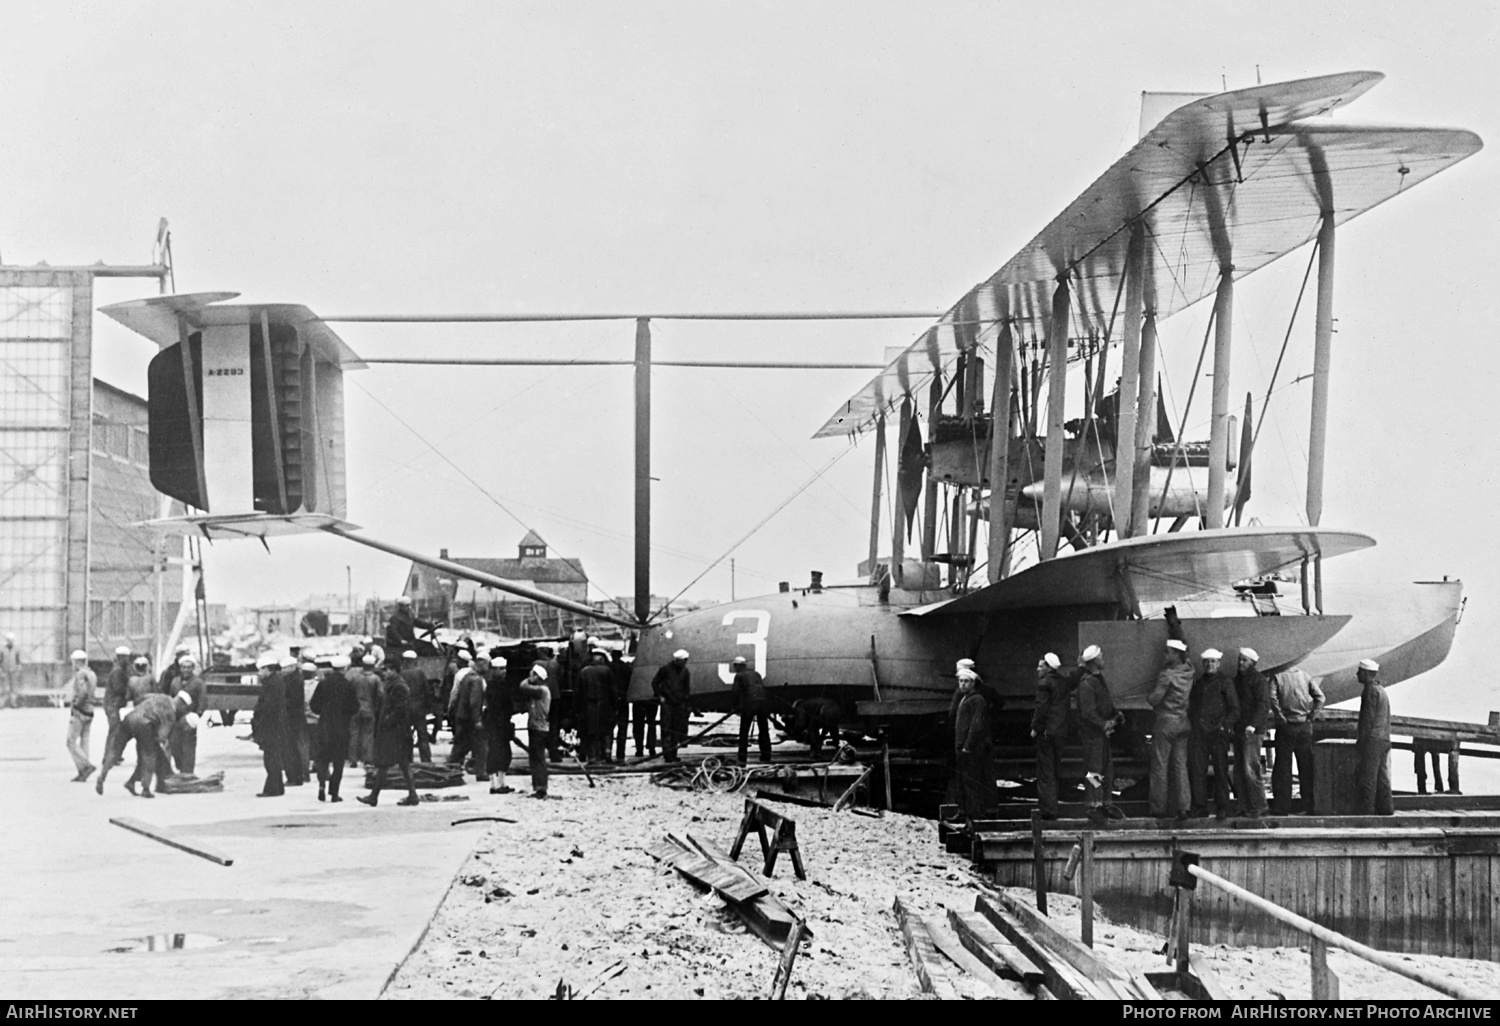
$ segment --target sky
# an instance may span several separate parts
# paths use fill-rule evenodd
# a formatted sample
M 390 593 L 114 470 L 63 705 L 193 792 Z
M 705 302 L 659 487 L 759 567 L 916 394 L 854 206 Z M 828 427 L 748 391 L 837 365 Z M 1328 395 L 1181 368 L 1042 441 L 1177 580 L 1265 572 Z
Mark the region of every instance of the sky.
M 323 314 L 476 312 L 938 310 L 992 273 L 1135 141 L 1141 90 L 1211 91 L 1361 68 L 1388 76 L 1340 118 L 1457 126 L 1500 140 L 1500 8 L 1487 4 L 1166 3 L 1049 5 L 996 3 L 49 3 L 0 3 L 0 257 L 7 263 L 147 262 L 159 217 L 170 219 L 179 291 L 234 290 L 246 301 L 300 302 Z M 1381 543 L 1326 570 L 1359 581 L 1463 577 L 1471 600 L 1450 662 L 1397 692 L 1397 709 L 1475 714 L 1494 706 L 1482 638 L 1500 630 L 1500 564 L 1482 532 L 1500 497 L 1490 418 L 1497 379 L 1497 156 L 1489 149 L 1341 229 L 1325 525 L 1367 532 Z M 631 592 L 631 381 L 629 368 L 373 368 L 347 377 L 351 519 L 379 539 L 454 556 L 509 555 L 530 526 L 559 554 L 581 558 L 601 595 Z M 655 370 L 652 591 L 712 600 L 754 594 L 821 570 L 832 580 L 851 578 L 867 544 L 872 447 L 809 438 L 869 371 Z M 206 556 L 209 598 L 239 607 L 335 591 L 394 597 L 405 578 L 402 561 L 330 539 L 281 539 L 270 546 L 215 544 Z M 657 358 L 871 361 L 917 337 L 922 322 L 654 323 Z M 555 325 L 336 325 L 343 338 L 363 355 L 629 357 L 634 326 L 625 321 Z M 1308 414 L 1306 382 L 1277 391 L 1262 439 L 1250 515 L 1269 525 L 1302 523 Z M 1302 250 L 1241 283 L 1236 299 L 1235 393 L 1264 391 L 1308 254 Z M 152 346 L 101 316 L 96 319 L 97 376 L 141 393 Z M 1195 308 L 1161 326 L 1170 389 L 1186 387 L 1207 311 Z M 1282 383 L 1311 369 L 1311 317 L 1295 330 Z M 98 305 L 151 293 L 153 282 L 102 282 Z

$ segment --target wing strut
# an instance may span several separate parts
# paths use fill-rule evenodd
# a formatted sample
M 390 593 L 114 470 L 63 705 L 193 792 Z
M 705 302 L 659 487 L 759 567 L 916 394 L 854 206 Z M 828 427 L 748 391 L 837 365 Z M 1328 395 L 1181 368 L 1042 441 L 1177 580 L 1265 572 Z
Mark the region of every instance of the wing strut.
M 348 531 L 338 526 L 330 525 L 321 528 L 326 532 L 353 542 L 425 565 L 460 578 L 466 579 L 555 608 L 629 629 L 639 629 L 643 624 L 600 612 L 585 604 L 572 601 L 526 585 L 482 572 L 452 561 L 428 556 L 409 549 Z

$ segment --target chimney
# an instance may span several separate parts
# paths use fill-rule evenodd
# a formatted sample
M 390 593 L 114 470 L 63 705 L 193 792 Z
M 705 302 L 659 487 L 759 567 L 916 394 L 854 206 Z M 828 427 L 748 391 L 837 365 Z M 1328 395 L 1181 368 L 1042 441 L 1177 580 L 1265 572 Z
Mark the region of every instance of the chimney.
M 445 560 L 449 560 L 449 550 L 446 548 L 441 548 L 439 554 L 440 559 Z
M 815 592 L 819 592 L 823 589 L 822 580 L 823 575 L 821 571 L 810 571 L 811 576 L 810 591 Z

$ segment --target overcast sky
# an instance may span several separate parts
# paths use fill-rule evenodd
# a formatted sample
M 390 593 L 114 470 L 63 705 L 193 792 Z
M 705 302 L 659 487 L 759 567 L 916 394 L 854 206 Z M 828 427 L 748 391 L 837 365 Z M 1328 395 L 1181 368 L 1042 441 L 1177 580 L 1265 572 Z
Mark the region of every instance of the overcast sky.
M 0 5 L 0 255 L 8 263 L 146 262 L 158 217 L 171 219 L 180 291 L 237 290 L 249 301 L 301 302 L 321 313 L 941 309 L 994 271 L 1135 141 L 1141 90 L 1212 90 L 1366 68 L 1389 76 L 1341 118 L 1460 126 L 1500 140 L 1500 9 L 1491 4 L 1111 4 L 891 3 L 61 4 Z M 1362 581 L 1462 576 L 1472 600 L 1453 659 L 1399 704 L 1488 671 L 1481 638 L 1500 629 L 1500 569 L 1487 528 L 1500 499 L 1495 462 L 1497 163 L 1490 149 L 1341 229 L 1326 525 L 1370 532 L 1381 545 L 1327 569 Z M 631 592 L 631 382 L 629 368 L 375 368 L 348 377 L 351 519 L 382 539 L 458 555 L 513 555 L 525 521 L 612 595 Z M 871 376 L 863 371 L 743 372 L 659 368 L 655 374 L 654 592 L 674 594 L 830 461 L 838 462 L 734 553 L 741 597 L 818 571 L 849 578 L 866 545 L 871 448 L 809 439 L 837 404 Z M 241 605 L 344 590 L 346 565 L 360 594 L 398 592 L 405 565 L 329 538 L 213 547 L 208 563 L 210 599 Z M 870 360 L 915 338 L 921 324 L 655 324 L 657 357 Z M 338 326 L 365 356 L 467 354 L 629 357 L 634 327 L 623 322 L 556 326 Z M 1236 307 L 1236 393 L 1264 390 L 1308 254 L 1304 250 L 1241 284 Z M 1306 383 L 1278 392 L 1260 448 L 1251 514 L 1268 524 L 1299 524 L 1305 484 Z M 97 374 L 140 392 L 151 345 L 98 317 Z M 1186 389 L 1206 313 L 1196 309 L 1163 325 L 1171 388 Z M 1283 383 L 1310 369 L 1311 317 L 1299 321 Z M 728 598 L 728 563 L 689 588 L 692 597 Z M 151 282 L 102 282 L 99 304 L 150 292 Z

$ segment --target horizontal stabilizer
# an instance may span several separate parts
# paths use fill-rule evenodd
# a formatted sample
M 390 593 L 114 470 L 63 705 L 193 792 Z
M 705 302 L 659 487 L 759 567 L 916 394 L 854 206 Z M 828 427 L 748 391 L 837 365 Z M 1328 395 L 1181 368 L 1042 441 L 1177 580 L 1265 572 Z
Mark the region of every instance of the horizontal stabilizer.
M 1180 534 L 1150 536 L 1109 543 L 1029 567 L 1001 581 L 961 597 L 909 610 L 901 615 L 905 617 L 984 613 L 998 610 L 1098 604 L 1172 602 L 1227 589 L 1234 583 L 1299 564 L 1304 559 L 1318 556 L 1328 558 L 1375 545 L 1374 539 L 1359 533 L 1309 528 L 1227 528 Z
M 248 514 L 214 515 L 208 514 L 151 520 L 138 525 L 170 534 L 196 535 L 210 540 L 237 538 L 262 538 L 319 533 L 335 527 L 340 530 L 356 530 L 357 526 L 327 514 L 307 513 L 282 516 L 252 513 Z

